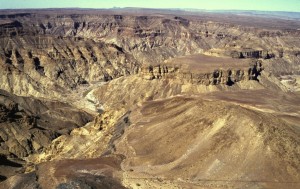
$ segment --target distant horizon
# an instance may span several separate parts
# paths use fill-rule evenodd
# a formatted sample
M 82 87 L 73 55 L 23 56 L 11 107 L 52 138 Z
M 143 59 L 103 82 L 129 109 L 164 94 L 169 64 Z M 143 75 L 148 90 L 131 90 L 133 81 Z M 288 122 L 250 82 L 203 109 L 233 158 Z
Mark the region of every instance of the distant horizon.
M 202 11 L 206 12 L 217 11 L 222 11 L 226 12 L 235 11 L 256 12 L 254 11 L 261 12 L 274 12 L 299 13 L 300 15 L 300 10 L 299 12 L 295 11 L 285 11 L 267 10 L 261 10 L 235 9 L 206 9 L 188 8 L 157 8 L 139 7 L 120 7 L 102 8 L 90 8 L 72 7 L 51 7 L 47 8 L 0 8 L 0 10 L 38 10 L 57 9 L 79 9 L 86 10 L 90 9 L 95 10 L 101 10 L 120 9 L 147 9 L 152 10 L 150 9 L 159 10 L 171 10 L 190 11 L 197 11 L 201 12 Z
M 20 9 L 69 9 L 75 8 L 80 9 L 102 9 L 125 8 L 134 8 L 157 9 L 172 9 L 187 10 L 189 9 L 211 11 L 257 11 L 280 12 L 300 12 L 300 0 L 251 0 L 253 1 L 245 0 L 209 0 L 211 1 L 203 0 L 184 0 L 186 1 L 178 0 L 149 0 L 144 2 L 137 0 L 109 0 L 111 1 L 103 0 L 42 0 L 0 0 L 0 10 L 9 9 L 17 10 Z

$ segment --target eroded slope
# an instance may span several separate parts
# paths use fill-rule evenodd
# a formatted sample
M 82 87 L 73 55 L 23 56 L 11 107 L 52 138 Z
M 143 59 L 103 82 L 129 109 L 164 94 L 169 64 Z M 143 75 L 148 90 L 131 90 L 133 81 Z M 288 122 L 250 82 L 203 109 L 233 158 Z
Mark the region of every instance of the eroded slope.
M 291 126 L 272 115 L 243 108 L 225 103 L 204 101 L 196 98 L 182 97 L 176 97 L 168 99 L 148 102 L 130 114 L 129 119 L 132 124 L 125 131 L 124 136 L 115 143 L 115 153 L 127 156 L 122 165 L 124 172 L 124 183 L 132 187 L 138 183 L 145 188 L 151 188 L 151 183 L 144 181 L 154 179 L 154 185 L 159 184 L 159 180 L 170 181 L 175 186 L 185 187 L 189 183 L 199 187 L 209 185 L 213 188 L 218 188 L 218 185 L 235 188 L 243 187 L 292 188 L 299 186 L 299 142 L 299 128 Z

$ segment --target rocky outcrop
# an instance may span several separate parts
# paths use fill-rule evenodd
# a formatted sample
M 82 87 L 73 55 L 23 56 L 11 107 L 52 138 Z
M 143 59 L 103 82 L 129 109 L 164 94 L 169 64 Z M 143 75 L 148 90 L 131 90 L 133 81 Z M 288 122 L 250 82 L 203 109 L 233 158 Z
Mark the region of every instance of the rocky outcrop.
M 248 50 L 239 51 L 235 51 L 231 53 L 232 58 L 254 58 L 259 59 L 257 58 L 270 59 L 275 57 L 275 55 L 274 54 L 264 50 L 258 50 L 246 49 Z
M 178 76 L 179 69 L 180 68 L 176 66 L 158 65 L 154 65 L 156 66 L 149 65 L 151 66 L 146 66 L 142 67 L 139 71 L 139 75 L 145 79 L 152 80 L 152 79 L 169 78 L 174 78 Z
M 222 84 L 230 86 L 237 82 L 247 80 L 254 80 L 258 81 L 258 77 L 263 69 L 262 62 L 260 61 L 252 61 L 247 69 L 243 69 L 235 68 L 225 70 L 221 69 L 215 69 L 214 71 L 205 73 L 195 70 L 184 71 L 178 66 L 161 65 L 151 66 L 144 67 L 140 69 L 139 75 L 143 78 L 148 80 L 159 79 L 163 78 L 166 79 L 173 79 L 181 82 L 182 83 L 187 83 L 205 85 L 217 85 Z

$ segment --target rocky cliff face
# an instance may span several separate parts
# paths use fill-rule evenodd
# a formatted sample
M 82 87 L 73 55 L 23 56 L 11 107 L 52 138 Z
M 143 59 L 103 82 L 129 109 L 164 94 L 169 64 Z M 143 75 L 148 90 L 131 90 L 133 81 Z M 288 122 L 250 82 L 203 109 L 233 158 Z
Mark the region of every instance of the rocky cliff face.
M 129 54 L 122 51 L 118 46 L 100 43 L 96 43 L 91 40 L 84 40 L 75 42 L 74 39 L 67 38 L 55 39 L 44 37 L 39 38 L 39 43 L 35 45 L 34 38 L 30 39 L 30 37 L 24 39 L 16 37 L 13 41 L 10 41 L 9 48 L 5 48 L 0 54 L 1 65 L 1 88 L 19 95 L 49 96 L 50 90 L 53 96 L 58 96 L 62 93 L 75 88 L 79 85 L 92 83 L 98 81 L 108 81 L 114 78 L 134 73 L 138 66 L 137 62 Z M 1 44 L 5 44 L 4 40 Z
M 242 81 L 254 80 L 258 81 L 258 77 L 263 69 L 261 61 L 255 61 L 250 64 L 248 68 L 244 69 L 229 69 L 225 70 L 221 69 L 217 69 L 212 72 L 205 73 L 201 73 L 201 71 L 197 71 L 193 70 L 187 71 L 181 70 L 180 66 L 171 66 L 163 65 L 149 66 L 141 68 L 139 74 L 142 78 L 151 80 L 154 79 L 162 79 L 160 78 L 168 79 L 172 79 L 177 80 L 183 83 L 188 83 L 202 85 L 217 85 L 221 84 L 230 86 L 237 82 Z
M 244 70 L 242 69 L 230 69 L 226 70 L 218 69 L 210 73 L 201 73 L 189 72 L 181 71 L 179 67 L 175 66 L 171 67 L 164 65 L 150 66 L 142 68 L 139 74 L 142 78 L 151 80 L 154 79 L 162 79 L 160 78 L 169 79 L 177 79 L 183 83 L 187 83 L 203 85 L 217 85 L 222 84 L 230 86 L 237 82 L 241 81 L 250 80 L 254 80 L 258 81 L 258 77 L 263 69 L 261 62 L 255 62 L 251 65 L 249 65 L 249 68 Z
M 245 48 L 245 51 L 241 51 L 241 52 L 236 51 L 232 52 L 231 56 L 234 58 L 252 58 L 257 59 L 261 58 L 264 59 L 268 59 L 275 58 L 275 55 L 274 54 L 267 51 L 259 50 L 254 50 L 250 49 L 246 50 Z M 283 55 L 278 55 L 281 56 Z

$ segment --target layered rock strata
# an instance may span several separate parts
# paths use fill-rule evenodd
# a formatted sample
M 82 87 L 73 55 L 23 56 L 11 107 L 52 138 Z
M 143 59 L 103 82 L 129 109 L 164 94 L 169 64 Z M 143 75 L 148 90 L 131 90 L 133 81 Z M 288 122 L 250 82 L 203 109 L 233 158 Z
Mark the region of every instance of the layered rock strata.
M 183 83 L 187 83 L 205 85 L 217 85 L 219 84 L 232 85 L 237 82 L 242 81 L 254 80 L 258 81 L 258 77 L 259 77 L 263 68 L 261 61 L 255 61 L 250 64 L 248 68 L 244 69 L 236 69 L 234 68 L 225 70 L 221 69 L 216 69 L 212 72 L 204 73 L 200 70 L 199 71 L 195 70 L 186 71 L 181 69 L 180 66 L 165 65 L 161 65 L 151 66 L 142 67 L 139 74 L 142 78 L 150 80 L 155 79 L 162 79 L 160 78 L 169 79 L 175 79 L 180 81 Z

